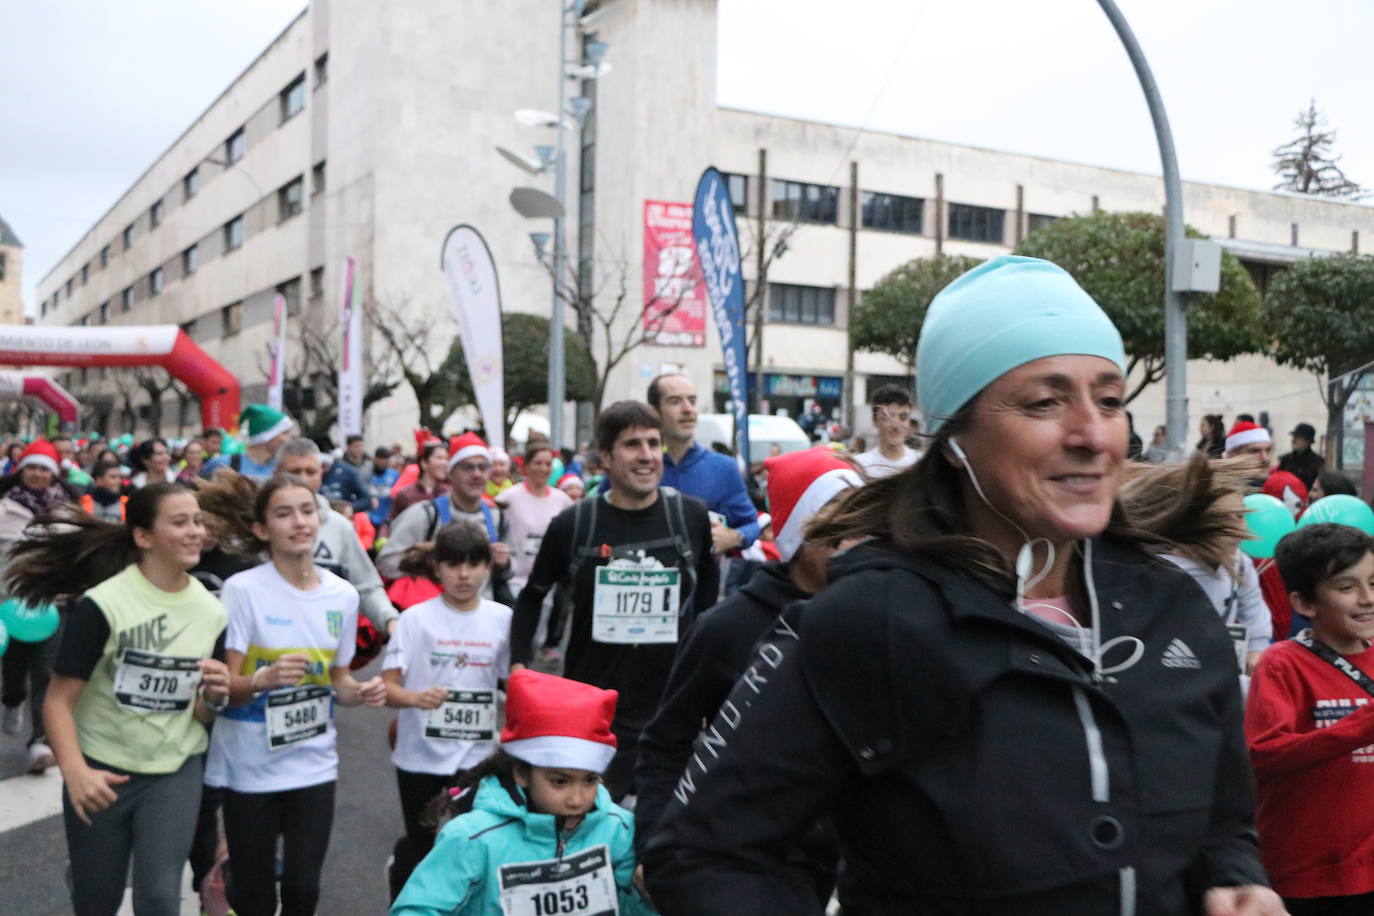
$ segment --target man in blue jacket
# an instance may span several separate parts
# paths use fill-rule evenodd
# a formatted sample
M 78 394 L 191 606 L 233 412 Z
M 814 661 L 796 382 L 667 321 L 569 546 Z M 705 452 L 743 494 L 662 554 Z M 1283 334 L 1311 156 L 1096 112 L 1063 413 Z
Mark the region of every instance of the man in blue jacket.
M 758 537 L 760 530 L 756 510 L 747 493 L 739 467 L 734 459 L 702 446 L 694 440 L 697 421 L 697 393 L 691 381 L 681 374 L 664 374 L 650 381 L 646 399 L 659 413 L 663 422 L 664 458 L 662 484 L 702 500 L 711 511 L 725 517 L 725 524 L 712 520 L 712 537 L 714 553 L 721 554 L 750 546 Z

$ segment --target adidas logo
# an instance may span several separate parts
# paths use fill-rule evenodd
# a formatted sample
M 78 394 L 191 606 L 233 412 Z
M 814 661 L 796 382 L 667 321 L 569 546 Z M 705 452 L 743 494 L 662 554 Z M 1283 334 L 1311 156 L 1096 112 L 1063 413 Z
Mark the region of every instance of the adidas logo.
M 1189 647 L 1181 639 L 1174 639 L 1166 648 L 1162 656 L 1162 663 L 1165 667 L 1200 669 L 1202 664 Z

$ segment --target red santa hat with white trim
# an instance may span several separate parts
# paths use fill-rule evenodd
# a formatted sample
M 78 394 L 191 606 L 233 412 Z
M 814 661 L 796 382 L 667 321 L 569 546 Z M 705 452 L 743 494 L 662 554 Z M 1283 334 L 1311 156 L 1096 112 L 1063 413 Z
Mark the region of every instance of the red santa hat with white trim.
M 491 462 L 491 451 L 485 442 L 473 432 L 466 432 L 454 438 L 450 441 L 448 467 L 451 469 L 459 462 L 472 457 L 481 457 Z
M 1255 443 L 1272 444 L 1272 438 L 1268 430 L 1252 422 L 1244 421 L 1237 421 L 1232 427 L 1225 440 L 1225 451 L 1229 454 L 1244 446 Z
M 616 754 L 617 740 L 611 729 L 619 692 L 526 669 L 511 672 L 507 687 L 506 722 L 500 737 L 501 747 L 508 754 L 533 766 L 586 770 L 602 774 Z
M 775 541 L 783 562 L 789 561 L 803 543 L 803 532 L 806 522 L 837 495 L 846 489 L 863 486 L 862 478 L 856 470 L 827 447 L 821 446 L 801 451 L 767 458 L 764 463 L 768 475 L 767 484 Z
M 55 474 L 59 472 L 59 456 L 55 446 L 46 439 L 38 438 L 25 447 L 21 453 L 16 468 L 21 469 L 28 466 L 39 466 L 47 469 Z

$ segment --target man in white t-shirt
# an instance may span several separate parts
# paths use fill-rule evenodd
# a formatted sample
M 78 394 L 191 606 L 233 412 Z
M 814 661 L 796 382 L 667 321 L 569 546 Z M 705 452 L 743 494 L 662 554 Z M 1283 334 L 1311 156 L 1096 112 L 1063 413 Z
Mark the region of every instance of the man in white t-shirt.
M 893 475 L 916 463 L 923 453 L 907 446 L 905 441 L 910 431 L 912 396 L 905 388 L 894 384 L 880 386 L 873 394 L 871 406 L 873 421 L 877 431 L 878 441 L 877 447 L 858 455 L 854 458 L 871 480 Z

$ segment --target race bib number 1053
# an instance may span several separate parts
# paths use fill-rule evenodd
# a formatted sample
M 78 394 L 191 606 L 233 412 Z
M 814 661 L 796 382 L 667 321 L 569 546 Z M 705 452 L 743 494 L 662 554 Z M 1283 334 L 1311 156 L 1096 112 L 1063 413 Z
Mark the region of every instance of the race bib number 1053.
M 500 897 L 503 916 L 618 916 L 618 906 L 612 866 L 607 845 L 601 845 L 561 859 L 499 866 Z

